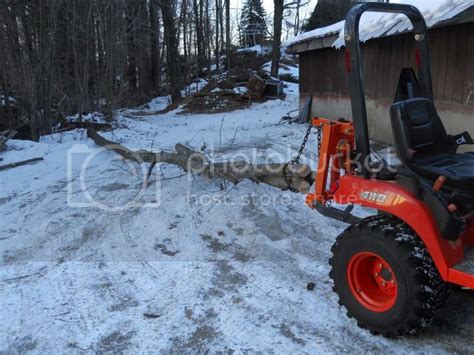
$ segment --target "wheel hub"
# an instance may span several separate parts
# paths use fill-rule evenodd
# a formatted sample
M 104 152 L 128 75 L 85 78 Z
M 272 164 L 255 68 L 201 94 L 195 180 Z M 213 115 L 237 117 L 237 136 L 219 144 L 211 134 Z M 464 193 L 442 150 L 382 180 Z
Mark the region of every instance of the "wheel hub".
M 387 311 L 393 307 L 396 301 L 398 292 L 396 278 L 394 273 L 391 267 L 383 258 L 376 254 L 371 252 L 361 252 L 352 257 L 348 265 L 347 274 L 349 286 L 354 296 L 358 302 L 368 309 L 375 312 L 383 312 Z
M 392 279 L 392 274 L 391 270 L 387 268 L 383 268 L 381 272 L 381 275 L 385 281 L 391 281 Z

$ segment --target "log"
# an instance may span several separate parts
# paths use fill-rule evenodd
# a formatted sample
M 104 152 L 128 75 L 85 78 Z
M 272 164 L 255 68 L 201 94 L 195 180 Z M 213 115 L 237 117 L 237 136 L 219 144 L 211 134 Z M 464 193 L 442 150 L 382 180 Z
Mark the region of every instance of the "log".
M 220 162 L 216 163 L 209 161 L 203 153 L 196 151 L 179 143 L 175 147 L 175 152 L 166 152 L 164 151 L 154 152 L 143 150 L 133 151 L 115 142 L 105 139 L 92 128 L 87 130 L 87 135 L 99 146 L 113 151 L 126 159 L 134 161 L 138 163 L 148 163 L 152 164 L 161 163 L 166 163 L 175 165 L 180 167 L 185 171 L 202 175 L 208 179 L 220 178 L 235 183 L 248 179 L 256 183 L 262 183 L 267 184 L 282 190 L 287 190 L 291 189 L 304 193 L 308 192 L 314 182 L 314 174 L 309 166 L 300 164 L 293 163 L 288 165 L 286 174 L 290 185 L 285 180 L 283 171 L 286 164 L 281 163 L 263 164 L 254 164 L 244 161 L 240 161 Z
M 6 143 L 11 139 L 17 134 L 17 131 L 15 130 L 12 130 L 10 131 L 1 132 L 0 135 L 0 152 L 2 152 L 6 150 Z
M 37 158 L 35 158 L 22 161 L 8 164 L 0 166 L 0 171 L 9 169 L 34 163 L 40 161 L 45 160 L 41 157 Z

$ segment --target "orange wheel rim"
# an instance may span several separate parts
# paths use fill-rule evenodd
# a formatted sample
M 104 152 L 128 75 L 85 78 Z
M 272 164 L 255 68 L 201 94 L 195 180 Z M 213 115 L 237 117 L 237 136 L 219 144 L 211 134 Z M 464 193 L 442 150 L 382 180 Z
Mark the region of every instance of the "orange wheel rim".
M 375 312 L 385 312 L 391 309 L 396 303 L 398 292 L 397 282 L 396 277 L 390 264 L 377 254 L 370 252 L 360 252 L 352 257 L 347 268 L 347 275 L 349 286 L 353 295 L 359 303 L 369 310 Z

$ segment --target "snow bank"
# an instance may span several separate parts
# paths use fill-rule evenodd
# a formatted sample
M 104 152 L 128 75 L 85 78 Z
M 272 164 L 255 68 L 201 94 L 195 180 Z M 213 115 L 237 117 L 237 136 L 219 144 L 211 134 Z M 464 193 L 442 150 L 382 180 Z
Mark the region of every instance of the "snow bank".
M 245 94 L 249 92 L 247 88 L 244 86 L 238 86 L 232 89 L 237 95 L 241 95 Z
M 260 55 L 267 55 L 271 53 L 271 48 L 266 46 L 258 45 L 256 45 L 252 47 L 238 49 L 237 52 L 241 53 L 244 52 L 254 52 Z
M 272 47 L 268 46 L 256 45 L 256 46 L 244 48 L 237 49 L 237 53 L 247 53 L 254 52 L 261 56 L 270 55 L 272 51 Z M 287 53 L 287 48 L 286 43 L 282 43 L 280 50 L 281 54 L 281 58 L 287 58 L 289 59 L 293 57 L 293 54 L 291 54 Z
M 103 124 L 107 124 L 107 122 L 103 114 L 98 112 L 92 112 L 94 113 L 90 113 L 84 114 L 83 113 L 82 118 L 77 114 L 72 116 L 68 116 L 66 117 L 66 121 L 71 122 L 87 122 Z
M 280 64 L 280 66 L 278 74 L 281 75 L 290 75 L 297 80 L 299 80 L 299 68 L 296 66 L 292 66 L 284 64 Z M 262 66 L 262 70 L 263 70 L 269 74 L 271 70 L 271 61 L 266 63 Z
M 360 41 L 364 42 L 373 38 L 390 35 L 411 30 L 412 28 L 410 21 L 404 15 L 398 14 L 389 14 L 368 12 L 362 15 L 360 25 Z M 474 6 L 474 0 L 399 0 L 391 2 L 398 3 L 411 4 L 418 8 L 423 15 L 427 23 L 428 27 L 432 27 L 441 22 L 456 16 L 470 7 Z M 339 34 L 339 38 L 334 42 L 332 46 L 338 49 L 344 45 L 344 30 L 345 20 L 332 25 L 301 34 L 286 42 L 285 45 L 289 46 L 309 39 L 325 37 L 334 34 Z
M 203 88 L 207 86 L 209 82 L 206 80 L 202 78 L 198 78 L 194 80 L 191 83 L 185 87 L 187 88 L 183 90 L 181 90 L 181 95 L 184 97 L 188 96 L 188 94 L 191 94 L 200 92 Z
M 165 109 L 170 105 L 172 101 L 171 96 L 167 95 L 169 96 L 160 96 L 153 99 L 148 103 L 147 104 L 148 108 L 152 111 L 156 112 L 161 111 Z

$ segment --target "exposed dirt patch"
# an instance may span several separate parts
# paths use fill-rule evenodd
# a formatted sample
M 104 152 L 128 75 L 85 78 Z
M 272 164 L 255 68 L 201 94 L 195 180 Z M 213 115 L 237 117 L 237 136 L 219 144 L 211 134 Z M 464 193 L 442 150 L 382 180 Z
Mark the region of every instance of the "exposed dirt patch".
M 132 338 L 135 333 L 131 331 L 126 333 L 121 333 L 123 332 L 117 330 L 110 334 L 101 338 L 96 347 L 96 351 L 101 352 L 108 352 L 117 353 L 122 352 L 126 350 L 130 347 Z
M 301 345 L 305 345 L 307 343 L 302 339 L 297 337 L 294 333 L 290 328 L 289 326 L 285 324 L 281 324 L 280 329 L 280 333 L 284 336 L 290 339 L 296 343 Z
M 139 303 L 138 301 L 129 295 L 127 296 L 121 297 L 119 301 L 106 309 L 111 312 L 116 312 L 123 311 L 129 308 L 131 308 L 138 307 Z
M 244 108 L 249 106 L 251 102 L 249 101 L 244 101 L 236 99 L 235 95 L 231 94 L 230 93 L 228 97 L 218 93 L 210 93 L 202 95 L 196 96 L 192 96 L 186 99 L 186 101 L 180 114 L 214 113 L 230 112 Z
M 34 351 L 37 347 L 37 340 L 34 339 L 30 336 L 25 336 L 27 337 L 18 338 L 5 349 L 1 351 L 0 352 L 0 353 L 5 354 L 23 354 Z
M 243 274 L 236 271 L 233 266 L 226 261 L 218 261 L 216 263 L 217 271 L 215 275 L 213 285 L 223 290 L 228 291 L 238 292 L 239 288 L 246 284 L 248 280 L 247 276 Z
M 234 242 L 225 243 L 219 238 L 215 238 L 207 234 L 202 234 L 201 236 L 202 240 L 206 242 L 208 247 L 213 253 L 217 253 L 228 252 L 232 254 L 234 260 L 242 262 L 246 262 L 251 260 L 252 256 L 250 254 L 248 250 Z M 221 230 L 221 234 L 217 233 L 221 238 L 225 236 Z
M 156 244 L 154 247 L 155 250 L 159 250 L 162 254 L 169 256 L 173 256 L 177 255 L 180 251 L 174 251 L 168 250 L 166 245 L 162 244 Z

